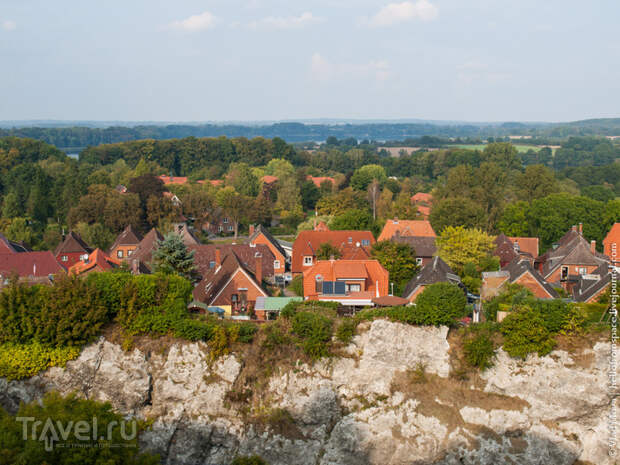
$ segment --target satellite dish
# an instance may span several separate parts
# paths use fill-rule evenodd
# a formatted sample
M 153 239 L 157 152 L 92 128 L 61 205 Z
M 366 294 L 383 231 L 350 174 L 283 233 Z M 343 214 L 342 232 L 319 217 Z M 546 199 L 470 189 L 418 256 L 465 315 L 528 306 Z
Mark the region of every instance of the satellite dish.
M 360 242 L 356 242 L 356 246 L 359 247 L 360 247 L 361 243 L 360 245 Z

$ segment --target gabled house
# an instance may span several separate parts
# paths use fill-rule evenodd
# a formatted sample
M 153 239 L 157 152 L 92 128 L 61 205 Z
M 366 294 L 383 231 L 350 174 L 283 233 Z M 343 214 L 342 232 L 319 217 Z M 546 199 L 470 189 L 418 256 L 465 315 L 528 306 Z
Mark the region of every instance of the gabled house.
M 286 252 L 279 242 L 270 234 L 268 230 L 261 225 L 255 226 L 250 224 L 248 243 L 254 246 L 258 244 L 266 245 L 274 256 L 273 268 L 276 275 L 281 275 L 285 273 L 286 269 L 287 256 Z
M 0 232 L 0 253 L 17 253 L 30 252 L 31 250 L 24 242 L 20 242 L 12 241 L 7 238 L 2 234 Z
M 620 223 L 614 223 L 610 230 L 606 236 L 603 240 L 604 250 L 604 254 L 609 257 L 612 261 L 614 265 L 620 262 Z
M 398 230 L 391 240 L 398 243 L 406 244 L 413 248 L 416 258 L 416 264 L 419 266 L 424 266 L 431 262 L 436 254 L 437 250 L 436 245 L 436 238 L 429 236 L 426 237 L 422 236 L 400 236 Z
M 400 220 L 395 218 L 395 219 L 387 221 L 377 241 L 389 240 L 398 233 L 402 237 L 407 236 L 430 237 L 437 237 L 429 221 L 425 220 Z
M 500 262 L 500 267 L 506 266 L 518 257 L 530 260 L 531 264 L 538 256 L 538 238 L 520 237 L 508 237 L 501 232 L 494 240 L 496 247 L 492 254 L 499 258 Z
M 87 259 L 89 254 L 92 253 L 93 249 L 85 243 L 78 233 L 71 231 L 65 236 L 63 241 L 58 245 L 54 252 L 54 255 L 57 261 L 66 269 L 68 269 L 75 264 L 83 260 Z
M 426 220 L 429 218 L 432 205 L 433 199 L 432 195 L 428 193 L 418 192 L 411 197 L 411 201 L 417 208 L 418 212 L 422 218 Z
M 533 266 L 530 260 L 526 258 L 516 257 L 513 261 L 499 271 L 482 273 L 481 296 L 482 300 L 487 300 L 498 295 L 507 283 L 520 285 L 531 291 L 534 296 L 540 299 L 554 299 L 559 297 L 557 293 L 554 289 Z
M 69 268 L 69 274 L 78 275 L 83 275 L 92 272 L 96 272 L 109 271 L 120 266 L 121 262 L 118 260 L 111 257 L 100 249 L 94 249 L 96 250 L 89 255 L 86 260 L 80 261 Z
M 369 306 L 373 305 L 372 298 L 388 296 L 389 290 L 389 272 L 376 260 L 319 260 L 316 264 L 303 272 L 303 279 L 304 299 L 309 300 L 316 300 L 337 302 L 343 305 L 352 307 Z
M 255 267 L 257 263 L 261 263 L 261 279 L 271 283 L 274 279 L 274 265 L 275 258 L 269 247 L 263 244 L 201 244 L 189 246 L 189 250 L 194 252 L 194 262 L 198 272 L 201 277 L 205 276 L 221 262 L 226 255 L 233 254 L 243 267 L 256 275 Z M 261 257 L 260 262 L 257 262 L 256 257 L 257 252 Z
M 316 255 L 320 248 L 321 244 L 328 243 L 340 251 L 341 260 L 359 258 L 363 257 L 367 259 L 371 247 L 375 242 L 374 237 L 370 231 L 359 231 L 355 230 L 347 231 L 320 231 L 315 230 L 311 231 L 301 231 L 298 235 L 293 244 L 292 259 L 291 270 L 293 274 L 299 274 L 310 268 L 316 263 L 317 259 Z
M 32 284 L 52 284 L 55 275 L 65 274 L 65 270 L 59 263 L 50 251 L 40 251 L 34 252 L 33 251 L 18 253 L 13 252 L 7 253 L 0 253 L 0 288 L 9 283 L 12 276 L 17 276 L 20 282 Z
M 137 247 L 143 238 L 139 232 L 135 231 L 131 225 L 128 225 L 117 237 L 115 241 L 109 250 L 109 255 L 119 260 L 124 260 L 130 257 Z
M 127 260 L 133 273 L 136 274 L 150 273 L 152 270 L 151 262 L 153 253 L 157 247 L 157 242 L 163 240 L 163 236 L 161 234 L 156 228 L 152 228 L 143 238 L 132 253 L 130 258 Z
M 268 297 L 267 291 L 263 288 L 262 259 L 260 252 L 255 252 L 254 258 L 255 262 L 253 271 L 243 265 L 233 250 L 222 256 L 219 249 L 215 249 L 215 264 L 205 272 L 201 280 L 194 289 L 193 294 L 194 301 L 189 307 L 214 306 L 222 307 L 234 317 L 240 315 L 248 315 L 253 312 L 257 297 Z
M 612 280 L 612 273 L 610 270 L 610 266 L 606 264 L 601 264 L 594 272 L 579 276 L 577 283 L 573 286 L 572 293 L 573 300 L 577 302 L 590 303 L 597 302 L 600 297 L 606 292 L 610 285 Z
M 402 297 L 411 303 L 415 302 L 418 295 L 423 292 L 426 287 L 432 284 L 443 282 L 447 282 L 458 286 L 464 288 L 458 275 L 452 270 L 448 264 L 439 257 L 435 256 L 432 261 L 425 265 L 407 284 L 403 293 Z
M 535 265 L 542 276 L 547 282 L 564 287 L 569 293 L 579 276 L 592 273 L 602 265 L 609 263 L 608 257 L 596 251 L 596 241 L 587 241 L 582 234 L 582 225 L 574 226 L 551 249 L 535 260 Z

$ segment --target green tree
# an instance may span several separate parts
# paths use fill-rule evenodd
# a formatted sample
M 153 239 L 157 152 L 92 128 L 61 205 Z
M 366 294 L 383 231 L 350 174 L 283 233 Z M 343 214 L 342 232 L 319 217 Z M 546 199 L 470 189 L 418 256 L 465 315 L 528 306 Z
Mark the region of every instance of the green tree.
M 423 292 L 417 297 L 415 303 L 416 309 L 416 313 L 421 324 L 438 326 L 442 325 L 451 326 L 460 318 L 464 316 L 467 300 L 464 291 L 456 285 L 448 283 L 442 282 L 433 284 L 425 288 Z
M 107 250 L 108 248 L 113 242 L 115 238 L 115 234 L 105 227 L 100 223 L 89 224 L 81 222 L 76 225 L 75 229 L 80 235 L 84 241 L 92 247 Z
M 157 247 L 153 254 L 154 271 L 166 274 L 177 274 L 193 282 L 197 282 L 198 276 L 194 261 L 194 251 L 189 251 L 179 234 L 171 232 L 164 236 L 163 240 L 157 242 Z
M 501 322 L 501 330 L 504 336 L 504 350 L 511 356 L 525 359 L 529 353 L 537 352 L 541 356 L 548 354 L 555 347 L 555 342 L 552 338 L 550 333 L 545 326 L 544 320 L 539 312 L 526 305 L 525 306 L 517 307 Z
M 330 224 L 330 230 L 372 230 L 374 226 L 374 222 L 372 216 L 369 212 L 356 209 L 349 209 L 343 213 L 334 217 L 334 218 Z
M 18 197 L 14 192 L 9 192 L 3 199 L 2 213 L 2 217 L 7 219 L 11 219 L 22 215 L 23 211 L 20 205 Z
M 449 226 L 462 226 L 466 228 L 484 228 L 487 224 L 485 211 L 479 204 L 470 199 L 462 197 L 456 198 L 447 198 L 439 201 L 433 205 L 430 216 L 430 221 L 435 231 L 439 233 Z
M 318 251 L 316 253 L 317 259 L 322 260 L 327 260 L 333 258 L 338 260 L 341 256 L 340 250 L 331 244 L 331 243 L 328 242 L 320 244 Z
M 535 199 L 547 196 L 558 191 L 558 186 L 553 171 L 545 166 L 541 165 L 531 165 L 526 167 L 525 171 L 517 176 L 516 181 L 517 189 L 517 193 L 520 199 L 530 202 Z
M 239 194 L 231 185 L 218 190 L 216 196 L 216 203 L 223 211 L 226 216 L 233 222 L 234 230 L 234 237 L 238 237 L 238 230 L 240 222 L 249 216 L 252 203 L 252 199 L 246 196 Z
M 465 264 L 471 262 L 477 264 L 483 261 L 495 248 L 494 237 L 478 229 L 467 229 L 461 226 L 453 227 L 448 225 L 437 238 L 436 242 L 438 254 L 450 267 L 458 273 L 462 275 Z
M 379 183 L 383 183 L 387 178 L 385 170 L 382 166 L 374 164 L 363 166 L 355 171 L 350 182 L 352 187 L 357 190 L 366 191 L 373 180 L 377 180 Z
M 517 201 L 506 206 L 498 222 L 498 230 L 511 237 L 522 237 L 530 235 L 530 225 L 528 216 L 529 214 L 530 205 L 524 201 Z
M 389 241 L 381 241 L 375 243 L 371 250 L 371 257 L 379 261 L 384 268 L 389 272 L 390 281 L 395 284 L 394 293 L 398 295 L 402 292 L 409 281 L 419 270 L 416 260 L 415 252 L 412 247 L 406 244 Z
M 519 169 L 521 166 L 521 162 L 518 154 L 518 150 L 509 142 L 496 142 L 494 143 L 487 144 L 483 152 L 483 157 L 486 161 L 493 162 L 500 166 L 504 170 L 510 170 Z
M 226 178 L 226 185 L 231 186 L 240 194 L 252 197 L 256 197 L 259 191 L 259 179 L 254 174 L 248 164 L 244 163 L 232 163 L 229 168 Z

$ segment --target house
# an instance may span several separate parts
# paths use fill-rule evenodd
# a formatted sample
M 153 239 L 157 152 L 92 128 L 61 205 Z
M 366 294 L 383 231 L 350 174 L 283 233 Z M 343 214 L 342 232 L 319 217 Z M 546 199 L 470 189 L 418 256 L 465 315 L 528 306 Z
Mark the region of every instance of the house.
M 138 246 L 140 242 L 143 238 L 139 232 L 135 231 L 131 225 L 128 225 L 117 237 L 115 241 L 109 250 L 109 255 L 118 259 L 119 260 L 124 260 L 131 256 L 134 251 Z
M 618 250 L 620 247 L 620 223 L 614 223 L 610 230 L 606 236 L 603 240 L 604 250 L 604 254 L 612 260 L 613 264 L 617 264 L 620 260 L 617 256 L 620 256 L 620 250 Z
M 241 316 L 248 318 L 253 313 L 257 297 L 267 297 L 269 293 L 263 288 L 262 263 L 262 257 L 260 252 L 255 252 L 253 270 L 243 265 L 233 250 L 222 256 L 219 249 L 215 249 L 215 264 L 204 273 L 201 281 L 195 287 L 193 293 L 194 301 L 205 306 L 218 306 L 227 310 L 232 317 Z M 198 307 L 201 305 L 190 304 L 190 306 Z
M 513 261 L 517 257 L 525 258 L 529 259 L 532 264 L 538 256 L 538 238 L 522 237 L 508 237 L 502 233 L 495 238 L 494 242 L 496 247 L 492 254 L 500 259 L 500 267 L 504 267 Z
M 169 184 L 178 185 L 182 185 L 187 183 L 189 178 L 185 177 L 177 177 L 162 175 L 158 177 L 164 184 L 165 185 L 171 185 Z
M 403 293 L 402 297 L 411 303 L 415 302 L 418 295 L 423 292 L 426 287 L 432 284 L 443 282 L 447 282 L 458 286 L 464 288 L 458 275 L 450 268 L 448 264 L 439 257 L 437 255 L 417 273 L 407 284 Z
M 549 251 L 535 259 L 535 266 L 546 281 L 555 285 L 564 287 L 568 292 L 572 292 L 572 286 L 577 282 L 580 275 L 591 274 L 602 265 L 609 263 L 608 257 L 596 251 L 596 241 L 587 241 L 583 236 L 581 223 L 579 226 L 573 226 Z
M 303 272 L 314 265 L 317 261 L 316 254 L 320 248 L 321 244 L 328 243 L 340 251 L 340 259 L 367 258 L 371 247 L 375 242 L 374 237 L 370 231 L 359 231 L 355 230 L 347 231 L 322 231 L 312 230 L 310 231 L 301 231 L 298 235 L 293 244 L 291 270 L 293 274 L 299 274 Z
M 592 273 L 581 275 L 572 290 L 572 294 L 573 300 L 577 302 L 590 303 L 598 302 L 599 298 L 607 291 L 612 281 L 612 273 L 609 265 L 603 264 Z
M 57 261 L 66 269 L 68 269 L 79 261 L 87 259 L 89 254 L 94 250 L 86 244 L 78 233 L 71 231 L 65 236 L 63 241 L 58 245 L 54 252 L 54 255 Z
M 320 188 L 323 183 L 325 182 L 329 182 L 333 187 L 335 184 L 335 179 L 331 177 L 319 176 L 321 177 L 316 177 L 308 175 L 306 180 L 312 181 L 315 185 L 316 187 Z
M 432 205 L 433 199 L 432 195 L 428 193 L 418 192 L 410 198 L 411 202 L 417 207 L 418 212 L 422 218 L 426 220 L 429 218 Z
M 201 229 L 206 232 L 212 234 L 216 235 L 227 234 L 234 234 L 234 223 L 221 209 L 217 209 L 211 216 L 210 219 L 202 224 Z
M 261 225 L 254 227 L 254 225 L 250 225 L 248 243 L 254 246 L 258 244 L 266 245 L 274 256 L 275 257 L 273 266 L 275 275 L 280 275 L 284 274 L 286 270 L 287 254 L 285 250 L 277 240 L 270 234 L 268 230 Z
M 274 282 L 274 264 L 275 258 L 269 247 L 263 244 L 201 244 L 189 246 L 189 250 L 194 252 L 194 262 L 199 274 L 201 277 L 207 275 L 209 271 L 216 267 L 217 262 L 222 262 L 224 256 L 233 253 L 242 266 L 243 266 L 255 275 L 256 253 L 260 254 L 262 258 L 260 262 L 262 267 L 261 274 L 261 278 L 268 282 Z
M 487 272 L 482 272 L 481 297 L 484 300 L 488 300 L 498 295 L 507 283 L 520 285 L 531 291 L 534 296 L 540 299 L 554 299 L 560 297 L 555 290 L 534 267 L 529 259 L 520 257 L 515 257 L 513 261 L 499 271 Z
M 378 239 L 378 241 L 390 240 L 397 232 L 402 236 L 434 237 L 437 237 L 429 221 L 425 220 L 400 220 L 396 218 L 395 219 L 387 221 Z
M 23 242 L 19 241 L 21 242 L 12 241 L 7 238 L 2 234 L 0 232 L 0 253 L 19 253 L 28 252 L 32 250 Z
M 332 301 L 347 306 L 354 307 L 369 306 L 373 305 L 372 298 L 388 296 L 389 290 L 389 272 L 376 260 L 319 260 L 314 265 L 303 272 L 303 279 L 304 299 L 309 300 Z
M 152 255 L 157 246 L 158 241 L 164 240 L 161 234 L 156 228 L 152 228 L 143 238 L 131 254 L 131 258 L 127 260 L 131 268 L 133 274 L 150 273 L 152 268 L 151 267 Z
M 186 246 L 197 245 L 201 243 L 200 241 L 194 234 L 184 221 L 179 223 L 176 223 L 172 225 L 174 232 L 180 236 Z
M 80 275 L 87 274 L 91 272 L 96 272 L 109 271 L 120 266 L 121 262 L 118 260 L 111 257 L 101 250 L 97 248 L 84 260 L 76 263 L 69 268 L 69 274 L 76 275 Z
M 424 266 L 431 262 L 436 254 L 437 250 L 435 242 L 436 238 L 430 236 L 426 237 L 422 236 L 401 236 L 398 230 L 391 240 L 395 242 L 409 245 L 415 252 L 417 266 Z
M 20 282 L 32 284 L 48 284 L 52 283 L 56 275 L 64 274 L 65 270 L 50 251 L 39 251 L 35 252 L 29 251 L 20 253 L 11 252 L 7 253 L 3 252 L 0 253 L 0 287 L 7 285 L 12 277 L 16 276 Z
M 166 192 L 163 192 L 163 197 L 170 201 L 174 207 L 180 207 L 182 203 L 181 201 L 176 194 L 173 193 L 168 191 L 164 191 Z
M 254 311 L 258 321 L 276 320 L 280 312 L 288 303 L 297 301 L 298 302 L 304 301 L 302 297 L 269 297 L 257 296 Z

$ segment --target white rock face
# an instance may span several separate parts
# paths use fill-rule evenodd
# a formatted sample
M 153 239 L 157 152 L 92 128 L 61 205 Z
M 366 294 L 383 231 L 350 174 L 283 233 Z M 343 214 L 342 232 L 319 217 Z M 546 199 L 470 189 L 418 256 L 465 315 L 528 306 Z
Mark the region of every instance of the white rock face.
M 443 389 L 464 389 L 457 381 L 449 380 L 450 364 L 447 328 L 421 328 L 376 319 L 356 336 L 346 350 L 351 358 L 335 358 L 272 376 L 267 384 L 260 387 L 263 407 L 285 409 L 295 421 L 288 431 L 266 429 L 247 423 L 226 397 L 243 371 L 243 361 L 231 354 L 209 365 L 207 346 L 201 343 L 172 346 L 166 355 L 127 352 L 103 339 L 85 348 L 78 359 L 68 363 L 65 369 L 53 368 L 26 381 L 10 382 L 0 379 L 0 404 L 14 412 L 20 403 L 38 399 L 45 391 L 77 392 L 87 398 L 108 401 L 122 413 L 156 419 L 152 430 L 142 436 L 143 447 L 161 454 L 166 464 L 229 464 L 236 455 L 258 454 L 273 465 L 408 465 L 419 464 L 472 465 L 531 464 L 550 465 L 571 464 L 580 459 L 584 464 L 613 465 L 607 446 L 610 397 L 607 386 L 609 344 L 599 343 L 578 358 L 560 350 L 545 357 L 532 356 L 525 361 L 514 360 L 500 349 L 495 366 L 482 375 L 485 384 L 479 391 L 468 387 L 469 395 L 444 396 L 432 382 L 408 393 L 395 391 L 394 379 L 407 370 L 423 365 L 427 373 L 437 376 Z M 494 395 L 493 404 L 484 400 Z

